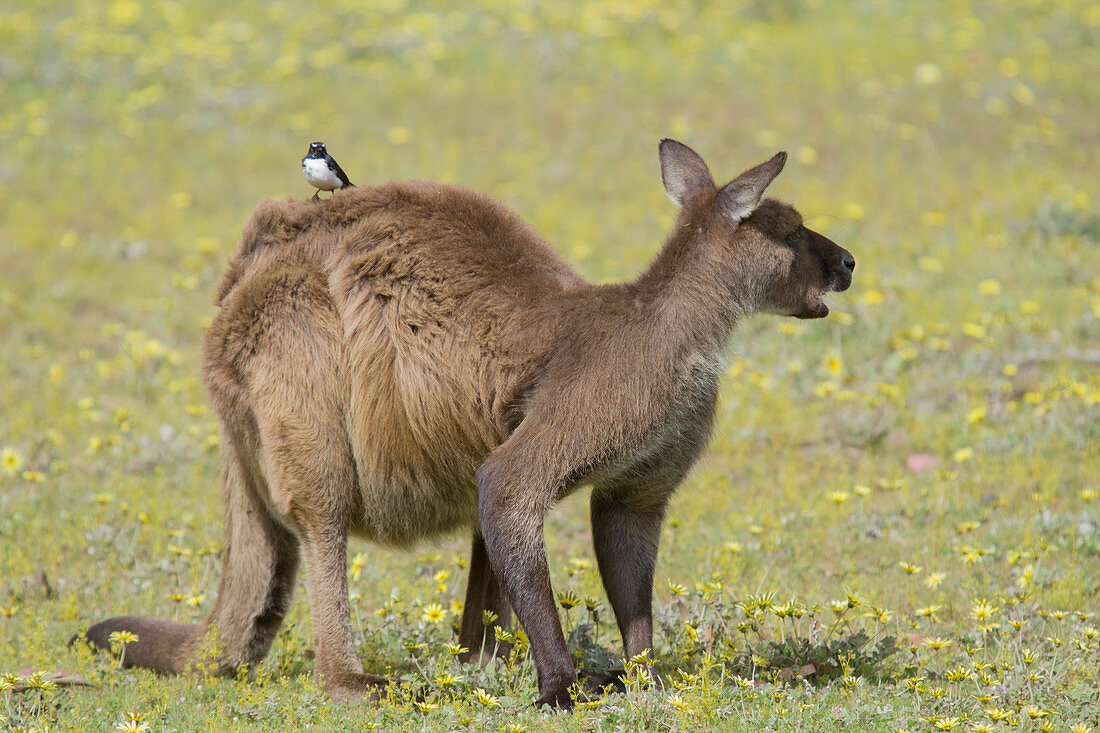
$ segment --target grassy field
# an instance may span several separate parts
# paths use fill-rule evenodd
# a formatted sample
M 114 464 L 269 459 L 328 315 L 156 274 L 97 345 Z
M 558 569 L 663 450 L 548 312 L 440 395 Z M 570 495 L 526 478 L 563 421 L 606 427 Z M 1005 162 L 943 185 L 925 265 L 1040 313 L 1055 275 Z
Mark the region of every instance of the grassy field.
M 1100 6 L 1090 1 L 903 0 L 547 3 L 337 2 L 305 12 L 285 1 L 0 0 L 0 727 L 33 730 L 546 730 L 1100 730 L 1100 189 Z M 659 624 L 654 655 L 667 688 L 587 700 L 570 715 L 534 711 L 534 669 L 521 656 L 485 670 L 460 667 L 448 652 L 462 597 L 467 540 L 459 537 L 404 554 L 352 543 L 352 608 L 365 667 L 409 683 L 380 705 L 331 706 L 312 682 L 310 619 L 302 591 L 265 665 L 237 680 L 161 679 L 64 646 L 90 620 L 128 612 L 198 621 L 216 593 L 222 539 L 215 423 L 197 375 L 198 346 L 222 268 L 252 207 L 264 197 L 311 196 L 297 163 L 312 140 L 324 140 L 357 184 L 412 177 L 462 183 L 507 201 L 593 281 L 630 279 L 656 251 L 676 214 L 660 186 L 655 148 L 663 136 L 686 141 L 725 179 L 785 148 L 792 159 L 771 190 L 858 258 L 855 282 L 824 322 L 758 317 L 738 331 L 710 451 L 679 492 L 664 533 L 655 594 Z M 547 523 L 553 578 L 578 664 L 609 669 L 621 648 L 591 554 L 586 501 L 571 499 Z M 67 670 L 98 686 L 54 686 L 34 673 Z

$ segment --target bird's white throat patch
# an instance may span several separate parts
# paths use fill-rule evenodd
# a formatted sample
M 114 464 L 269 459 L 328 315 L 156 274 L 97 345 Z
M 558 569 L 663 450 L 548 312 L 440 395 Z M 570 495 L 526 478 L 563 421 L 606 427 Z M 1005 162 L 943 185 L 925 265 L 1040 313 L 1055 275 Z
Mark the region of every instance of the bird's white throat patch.
M 326 159 L 307 158 L 302 161 L 303 172 L 308 182 L 316 188 L 327 191 L 332 191 L 341 187 L 342 183 L 335 173 L 329 169 Z

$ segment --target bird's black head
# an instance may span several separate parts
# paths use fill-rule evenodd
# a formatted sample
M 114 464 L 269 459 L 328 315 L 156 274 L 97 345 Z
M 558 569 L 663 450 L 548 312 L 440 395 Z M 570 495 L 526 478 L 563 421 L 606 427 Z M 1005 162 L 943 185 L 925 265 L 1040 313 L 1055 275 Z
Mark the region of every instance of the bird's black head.
M 306 157 L 315 158 L 324 158 L 327 154 L 326 147 L 324 142 L 314 142 L 310 144 L 308 156 Z

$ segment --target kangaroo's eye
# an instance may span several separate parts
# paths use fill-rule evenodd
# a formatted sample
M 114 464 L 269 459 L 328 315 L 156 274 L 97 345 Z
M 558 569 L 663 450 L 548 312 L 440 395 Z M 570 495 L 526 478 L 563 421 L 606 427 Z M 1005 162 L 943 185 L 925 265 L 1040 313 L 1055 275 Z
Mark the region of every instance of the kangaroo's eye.
M 794 246 L 800 241 L 802 233 L 802 227 L 800 227 L 790 234 L 786 236 L 784 241 L 789 245 Z

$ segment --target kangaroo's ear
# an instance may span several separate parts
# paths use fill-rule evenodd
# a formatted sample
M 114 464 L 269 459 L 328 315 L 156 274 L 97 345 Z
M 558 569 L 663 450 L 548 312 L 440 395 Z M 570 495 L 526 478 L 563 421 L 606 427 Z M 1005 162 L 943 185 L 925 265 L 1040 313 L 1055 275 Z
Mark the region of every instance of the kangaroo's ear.
M 697 153 L 682 143 L 669 139 L 665 139 L 660 142 L 659 151 L 662 178 L 666 194 L 676 205 L 681 206 L 696 193 L 702 190 L 714 190 L 715 184 L 708 167 Z
M 717 208 L 736 222 L 740 222 L 752 214 L 760 202 L 767 187 L 783 169 L 787 156 L 786 152 L 780 152 L 768 161 L 746 171 L 727 185 L 720 191 L 715 204 Z

